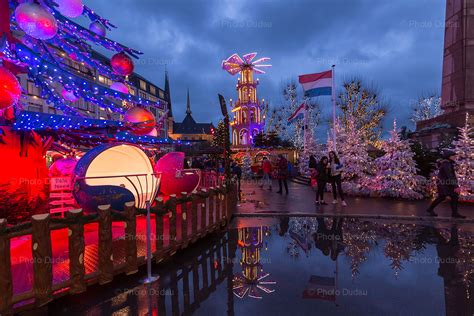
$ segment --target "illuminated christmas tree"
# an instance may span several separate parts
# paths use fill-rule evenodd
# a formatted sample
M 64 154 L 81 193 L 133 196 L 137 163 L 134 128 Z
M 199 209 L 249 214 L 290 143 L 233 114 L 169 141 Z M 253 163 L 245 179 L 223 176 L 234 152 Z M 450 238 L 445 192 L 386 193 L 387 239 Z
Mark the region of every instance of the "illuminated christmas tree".
M 311 100 L 311 99 L 298 94 L 297 87 L 294 82 L 287 83 L 283 90 L 284 103 L 279 107 L 272 109 L 268 115 L 266 127 L 267 131 L 277 133 L 284 139 L 289 141 L 301 154 L 304 150 L 304 137 L 311 138 L 316 134 L 316 129 L 320 122 L 320 115 L 321 113 L 319 105 Z M 305 119 L 300 119 L 289 125 L 287 124 L 287 120 L 303 102 L 307 104 L 307 114 L 306 112 L 308 126 L 306 126 L 307 130 L 305 134 Z
M 454 147 L 454 151 L 456 154 L 455 161 L 456 175 L 458 180 L 458 184 L 461 190 L 460 195 L 460 199 L 470 200 L 474 200 L 474 129 L 468 125 L 469 115 L 467 112 L 465 124 L 462 128 L 459 128 L 459 139 L 453 142 Z
M 217 128 L 214 132 L 213 137 L 213 145 L 216 147 L 223 148 L 225 145 L 225 140 L 226 134 L 225 125 L 223 121 L 222 120 L 218 122 Z
M 343 165 L 343 171 L 342 175 L 343 179 L 343 187 L 346 192 L 352 194 L 369 194 L 367 185 L 373 171 L 372 160 L 368 153 L 368 143 L 360 129 L 356 128 L 355 122 L 355 118 L 347 116 L 345 126 L 341 125 L 339 121 L 336 121 L 336 127 L 335 125 L 337 139 L 336 150 Z M 328 135 L 328 151 L 334 150 L 333 138 L 332 135 Z
M 444 113 L 441 107 L 441 99 L 437 94 L 433 94 L 426 97 L 421 97 L 416 104 L 413 109 L 412 120 L 415 123 L 419 121 L 423 121 L 426 120 L 431 119 L 440 115 Z
M 421 193 L 421 181 L 425 178 L 417 175 L 417 170 L 416 163 L 414 159 L 414 154 L 411 150 L 409 140 L 401 140 L 397 129 L 396 122 L 394 122 L 394 127 L 391 133 L 390 139 L 383 144 L 383 148 L 385 155 L 375 160 L 375 166 L 377 173 L 374 179 L 372 188 L 378 191 L 382 196 L 393 197 L 398 197 L 412 199 L 420 199 L 424 197 Z
M 310 156 L 313 155 L 318 162 L 321 157 L 323 153 L 323 152 L 321 144 L 318 143 L 314 137 L 308 137 L 306 143 L 306 150 L 303 150 L 303 151 L 300 155 L 298 166 L 298 167 L 300 174 L 304 175 L 309 176 L 310 171 L 309 168 L 309 164 Z
M 252 168 L 251 170 L 252 161 L 251 156 L 248 154 L 244 156 L 242 160 L 242 177 L 245 179 L 251 179 L 253 175 Z

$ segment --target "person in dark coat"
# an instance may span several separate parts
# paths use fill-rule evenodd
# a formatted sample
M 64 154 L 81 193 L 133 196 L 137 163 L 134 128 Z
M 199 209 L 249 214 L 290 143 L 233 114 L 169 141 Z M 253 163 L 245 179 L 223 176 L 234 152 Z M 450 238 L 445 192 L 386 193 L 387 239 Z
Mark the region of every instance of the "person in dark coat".
M 324 193 L 326 186 L 326 185 L 329 180 L 329 173 L 330 169 L 328 157 L 327 156 L 323 156 L 318 164 L 317 169 L 317 186 L 318 186 L 316 198 L 316 204 L 321 205 L 327 205 L 327 204 L 324 200 Z
M 309 160 L 309 164 L 308 166 L 311 171 L 312 168 L 314 171 L 317 167 L 317 161 L 315 157 L 313 156 L 315 155 L 310 155 Z
M 286 194 L 288 194 L 288 187 L 287 180 L 289 172 L 288 169 L 288 162 L 286 158 L 284 158 L 284 156 L 280 154 L 278 157 L 279 157 L 278 164 L 277 162 L 278 172 L 279 190 L 276 192 L 281 194 L 282 192 L 282 184 L 284 184 Z
M 237 178 L 238 185 L 238 189 L 239 195 L 240 197 L 241 188 L 241 184 L 242 170 L 240 166 L 235 162 L 233 162 L 232 165 L 231 171 L 233 175 Z
M 318 225 L 317 232 L 313 236 L 315 243 L 316 248 L 320 249 L 322 253 L 326 256 L 330 256 L 332 260 L 336 260 L 340 253 L 344 250 L 343 235 L 342 231 L 343 219 L 341 218 L 333 218 L 332 226 L 330 230 L 326 224 L 325 220 L 322 216 L 317 218 Z
M 458 213 L 458 209 L 459 189 L 458 183 L 455 172 L 455 164 L 453 160 L 455 154 L 451 151 L 445 151 L 443 154 L 443 159 L 438 163 L 439 171 L 438 175 L 437 184 L 438 197 L 432 202 L 427 211 L 431 216 L 437 216 L 433 209 L 442 202 L 449 196 L 451 200 L 450 202 L 451 206 L 452 213 L 452 217 L 457 218 L 464 218 L 466 217 Z

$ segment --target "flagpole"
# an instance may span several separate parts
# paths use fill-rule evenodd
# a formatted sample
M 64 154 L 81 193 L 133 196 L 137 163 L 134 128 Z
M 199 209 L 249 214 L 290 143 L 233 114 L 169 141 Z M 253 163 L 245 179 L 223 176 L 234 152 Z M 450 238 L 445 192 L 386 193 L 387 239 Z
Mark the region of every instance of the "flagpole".
M 307 100 L 305 97 L 304 106 L 304 136 L 303 134 L 304 140 L 304 145 L 303 152 L 306 153 L 307 145 L 307 131 L 306 131 L 308 126 L 308 122 L 307 107 Z
M 335 82 L 335 65 L 332 65 L 332 93 L 333 113 L 333 149 L 336 153 L 336 146 L 337 148 L 336 141 L 336 101 Z

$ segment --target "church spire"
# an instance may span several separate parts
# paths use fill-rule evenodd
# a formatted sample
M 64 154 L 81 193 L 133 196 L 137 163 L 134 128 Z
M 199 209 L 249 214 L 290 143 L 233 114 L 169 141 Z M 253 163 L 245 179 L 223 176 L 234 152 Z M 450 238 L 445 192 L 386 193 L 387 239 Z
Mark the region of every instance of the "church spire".
M 171 96 L 170 91 L 170 87 L 168 75 L 168 72 L 165 64 L 165 90 L 164 92 L 165 96 L 165 100 L 168 104 L 167 108 L 168 112 L 168 117 L 173 117 L 172 111 Z
M 189 87 L 187 90 L 187 108 L 186 113 L 187 115 L 191 115 L 192 114 L 190 102 L 190 98 Z

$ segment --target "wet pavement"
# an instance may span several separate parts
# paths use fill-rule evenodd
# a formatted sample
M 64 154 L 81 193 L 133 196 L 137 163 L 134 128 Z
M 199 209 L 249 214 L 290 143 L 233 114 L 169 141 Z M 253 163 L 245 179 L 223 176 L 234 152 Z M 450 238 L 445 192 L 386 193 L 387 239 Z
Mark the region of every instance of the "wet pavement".
M 315 201 L 315 192 L 311 187 L 289 182 L 289 194 L 279 194 L 275 192 L 279 189 L 277 181 L 273 180 L 273 190 L 271 191 L 266 188 L 260 188 L 256 181 L 252 180 L 242 184 L 242 200 L 238 208 L 238 213 L 242 215 L 257 215 L 261 216 L 266 215 L 272 216 L 282 214 L 309 216 L 313 216 L 318 214 L 348 216 L 352 216 L 370 218 L 388 217 L 403 220 L 410 219 L 427 220 L 431 221 L 434 219 L 429 217 L 426 210 L 430 203 L 430 200 L 420 200 L 414 201 L 385 198 L 352 197 L 350 196 L 346 197 L 348 207 L 343 207 L 340 203 L 333 205 L 332 193 L 328 192 L 325 193 L 325 201 L 329 204 L 324 206 L 316 206 Z M 457 222 L 474 222 L 474 204 L 461 203 L 459 206 L 459 212 L 467 216 L 467 220 L 454 220 Z M 449 202 L 447 201 L 439 205 L 435 211 L 440 215 L 435 219 L 438 221 L 451 220 L 451 212 Z
M 279 216 L 275 217 L 236 217 L 230 228 L 215 234 L 178 253 L 163 264 L 154 267 L 154 273 L 160 276 L 160 280 L 149 286 L 140 285 L 144 270 L 136 275 L 118 278 L 111 284 L 91 287 L 86 294 L 64 297 L 36 312 L 53 315 L 286 315 L 469 315 L 474 313 L 473 287 L 474 277 L 474 225 L 469 223 L 434 222 L 429 224 L 405 221 L 373 220 L 327 216 L 311 217 Z

